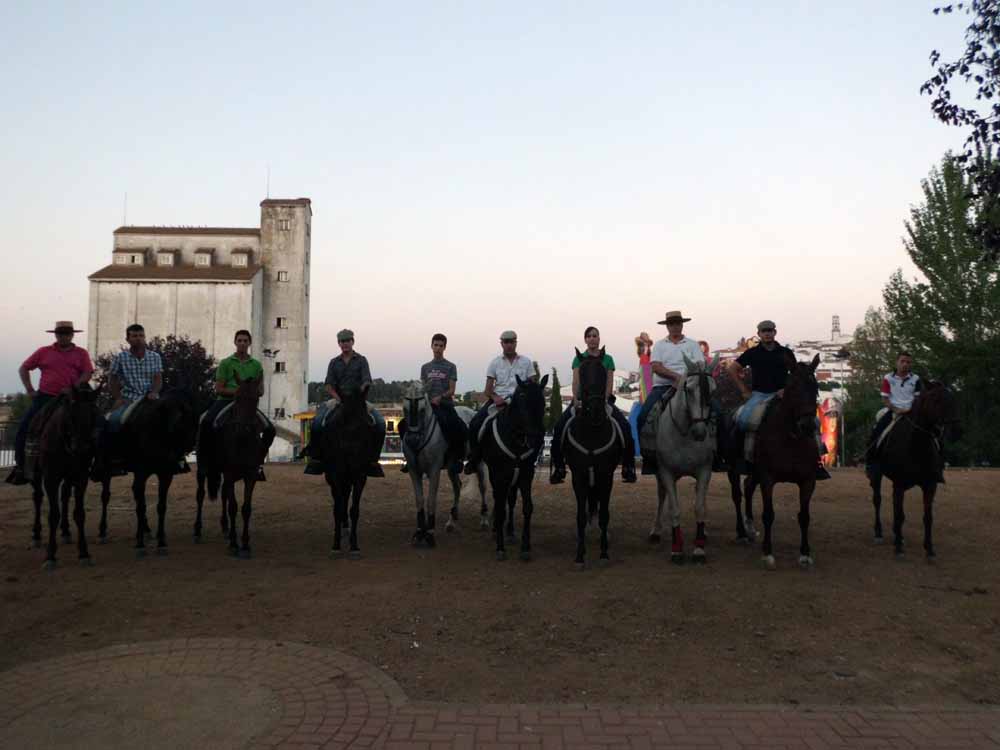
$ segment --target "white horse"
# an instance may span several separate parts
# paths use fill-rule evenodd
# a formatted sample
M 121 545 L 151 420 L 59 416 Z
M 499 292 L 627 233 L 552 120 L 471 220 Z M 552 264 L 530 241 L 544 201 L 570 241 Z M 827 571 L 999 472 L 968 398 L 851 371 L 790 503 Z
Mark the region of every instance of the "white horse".
M 408 464 L 417 510 L 417 529 L 413 536 L 413 543 L 418 544 L 423 541 L 430 547 L 435 547 L 436 509 L 441 470 L 446 469 L 453 488 L 453 503 L 445 529 L 450 532 L 456 530 L 459 516 L 459 501 L 462 488 L 460 474 L 447 468 L 448 448 L 447 441 L 439 423 L 432 410 L 430 401 L 422 384 L 416 382 L 411 384 L 404 395 L 403 409 L 407 424 L 406 434 L 402 444 L 403 453 Z M 486 513 L 484 472 L 481 468 L 478 474 L 481 499 L 481 516 Z M 467 425 L 475 413 L 466 407 L 456 407 L 456 411 Z M 481 518 L 481 527 L 488 527 L 488 519 Z M 427 477 L 427 492 L 425 500 L 423 481 Z
M 709 438 L 709 420 L 711 416 L 711 396 L 716 384 L 711 376 L 719 360 L 718 355 L 709 365 L 703 359 L 696 363 L 684 356 L 687 373 L 682 386 L 665 406 L 658 420 L 656 443 L 658 504 L 654 524 L 649 536 L 650 543 L 659 543 L 662 530 L 663 499 L 667 499 L 672 531 L 671 561 L 678 564 L 684 562 L 684 546 L 676 481 L 682 476 L 693 476 L 696 481 L 695 517 L 697 525 L 693 561 L 705 563 L 705 500 L 711 478 L 715 441 Z

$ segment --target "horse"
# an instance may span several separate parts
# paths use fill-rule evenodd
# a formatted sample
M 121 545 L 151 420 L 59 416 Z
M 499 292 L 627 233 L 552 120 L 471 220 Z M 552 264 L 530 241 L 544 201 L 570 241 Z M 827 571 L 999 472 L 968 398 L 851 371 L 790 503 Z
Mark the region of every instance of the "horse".
M 754 541 L 757 536 L 754 520 L 752 499 L 757 485 L 752 469 L 747 463 L 744 456 L 744 442 L 735 428 L 734 413 L 743 402 L 740 391 L 724 369 L 716 382 L 717 386 L 715 397 L 721 415 L 717 433 L 718 443 L 718 453 L 725 458 L 726 472 L 736 516 L 736 542 L 740 544 L 748 544 Z M 750 378 L 746 377 L 747 386 L 750 386 Z
M 544 417 L 545 405 L 544 388 L 548 381 L 548 374 L 538 383 L 517 377 L 517 386 L 508 404 L 488 422 L 480 441 L 483 457 L 488 467 L 494 497 L 493 512 L 493 524 L 496 541 L 496 560 L 501 561 L 507 558 L 504 542 L 505 524 L 509 510 L 510 519 L 505 528 L 509 537 L 514 540 L 513 514 L 517 490 L 521 493 L 523 508 L 523 523 L 520 558 L 525 561 L 531 560 L 530 524 L 533 507 L 531 492 L 536 460 L 544 441 Z
M 932 539 L 933 509 L 940 469 L 943 463 L 941 448 L 947 429 L 957 424 L 957 409 L 952 391 L 940 383 L 932 381 L 920 394 L 909 413 L 898 417 L 879 448 L 871 480 L 875 518 L 875 541 L 882 542 L 882 529 L 880 516 L 881 496 L 881 478 L 883 474 L 891 480 L 893 487 L 893 528 L 895 555 L 900 558 L 904 553 L 903 527 L 905 516 L 903 504 L 906 490 L 916 486 L 921 488 L 923 495 L 924 550 L 928 563 L 937 558 Z
M 786 482 L 798 485 L 800 507 L 798 519 L 801 534 L 799 564 L 804 569 L 810 569 L 814 564 L 808 539 L 810 501 L 815 488 L 819 452 L 815 436 L 815 420 L 818 389 L 815 372 L 819 362 L 819 354 L 808 364 L 797 361 L 791 352 L 786 352 L 785 363 L 789 373 L 782 397 L 772 400 L 757 431 L 754 456 L 754 475 L 761 489 L 763 500 L 764 539 L 762 545 L 762 561 L 766 570 L 776 569 L 772 540 L 772 527 L 774 519 L 773 492 L 776 482 Z
M 676 484 L 678 478 L 691 475 L 696 481 L 695 517 L 696 521 L 695 546 L 692 555 L 693 562 L 706 563 L 705 500 L 711 478 L 715 446 L 715 439 L 709 439 L 709 422 L 711 418 L 711 399 L 716 385 L 711 375 L 718 363 L 717 354 L 711 365 L 701 359 L 695 363 L 685 356 L 686 375 L 681 386 L 664 406 L 658 420 L 656 441 L 658 506 L 649 538 L 650 543 L 659 543 L 662 530 L 662 515 L 664 499 L 668 500 L 672 536 L 671 561 L 676 564 L 684 563 L 684 542 L 680 522 L 680 507 Z
M 245 559 L 252 557 L 249 528 L 252 511 L 252 496 L 258 477 L 258 468 L 265 458 L 266 450 L 260 434 L 257 405 L 259 401 L 260 378 L 251 378 L 245 381 L 235 374 L 237 387 L 229 413 L 212 435 L 213 446 L 203 453 L 206 459 L 197 462 L 197 512 L 194 530 L 195 541 L 201 541 L 202 510 L 207 482 L 210 496 L 214 500 L 221 480 L 222 507 L 220 523 L 223 535 L 228 537 L 230 554 Z M 243 520 L 241 544 L 237 545 L 236 526 L 237 503 L 234 484 L 239 481 L 243 482 L 243 502 L 241 511 Z
M 408 465 L 417 509 L 417 529 L 412 538 L 414 546 L 424 542 L 429 547 L 435 547 L 436 506 L 441 470 L 447 467 L 449 453 L 447 441 L 422 384 L 416 381 L 410 385 L 404 394 L 403 408 L 407 429 L 402 444 L 402 449 Z M 446 526 L 446 531 L 454 531 L 458 520 L 461 485 L 460 475 L 449 467 L 447 473 L 453 487 L 453 503 Z M 428 490 L 426 500 L 423 491 L 423 479 L 426 475 L 428 482 Z
M 360 559 L 361 551 L 358 542 L 358 527 L 361 499 L 367 480 L 367 473 L 377 436 L 372 418 L 368 411 L 366 399 L 370 385 L 366 384 L 358 391 L 342 389 L 341 393 L 342 399 L 330 416 L 327 424 L 321 435 L 318 458 L 323 462 L 325 479 L 330 488 L 333 501 L 334 533 L 331 555 L 337 557 L 342 553 L 342 535 L 348 524 L 348 499 L 351 499 L 349 541 L 350 549 L 348 555 L 349 559 Z
M 51 571 L 56 565 L 56 528 L 60 526 L 60 504 L 63 520 L 68 513 L 68 499 L 71 491 L 74 497 L 73 517 L 77 528 L 79 561 L 84 565 L 92 565 L 85 533 L 85 492 L 96 447 L 96 428 L 99 422 L 99 411 L 97 407 L 98 390 L 91 389 L 89 385 L 74 385 L 55 403 L 40 433 L 38 458 L 31 477 L 35 515 L 33 538 L 37 540 L 40 536 L 40 517 L 43 489 L 49 500 L 49 537 L 44 568 Z M 64 538 L 69 536 L 68 523 L 63 525 Z
M 615 469 L 622 458 L 624 439 L 617 424 L 609 414 L 606 395 L 607 385 L 607 371 L 603 364 L 604 347 L 598 357 L 582 356 L 577 348 L 576 353 L 579 360 L 579 384 L 582 407 L 570 420 L 564 432 L 566 461 L 572 473 L 572 484 L 577 503 L 577 543 L 575 565 L 582 570 L 585 565 L 585 539 L 589 519 L 597 514 L 600 527 L 600 561 L 609 562 L 608 539 L 609 507 Z
M 163 392 L 157 400 L 145 399 L 135 407 L 131 416 L 104 449 L 105 454 L 99 480 L 102 485 L 101 499 L 105 508 L 110 497 L 110 484 L 112 476 L 112 454 L 119 453 L 124 457 L 127 470 L 133 473 L 132 491 L 136 509 L 137 524 L 135 542 L 135 555 L 140 558 L 145 555 L 145 536 L 150 533 L 147 516 L 145 489 L 149 476 L 156 475 L 158 482 L 158 502 L 157 553 L 167 555 L 165 524 L 168 493 L 178 466 L 182 460 L 194 447 L 197 425 L 197 418 L 193 394 L 187 387 L 176 387 Z M 102 517 L 102 538 L 104 529 L 104 521 Z

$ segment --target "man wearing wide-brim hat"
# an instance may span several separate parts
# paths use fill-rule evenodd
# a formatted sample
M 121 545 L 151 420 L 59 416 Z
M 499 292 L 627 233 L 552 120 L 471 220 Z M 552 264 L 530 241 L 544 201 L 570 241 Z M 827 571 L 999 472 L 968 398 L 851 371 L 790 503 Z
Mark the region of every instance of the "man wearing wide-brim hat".
M 684 323 L 692 319 L 683 315 L 679 309 L 665 312 L 664 319 L 657 323 L 667 327 L 668 336 L 654 344 L 650 358 L 653 377 L 653 387 L 642 404 L 637 420 L 637 430 L 640 434 L 651 410 L 663 397 L 671 395 L 683 382 L 687 374 L 686 358 L 692 362 L 704 361 L 704 357 L 698 342 L 685 336 L 683 332 Z M 648 455 L 643 453 L 642 474 L 655 474 L 656 462 L 655 454 Z
M 72 321 L 57 321 L 54 327 L 46 332 L 55 334 L 55 342 L 38 349 L 22 363 L 18 370 L 18 374 L 27 394 L 32 400 L 30 406 L 21 419 L 15 439 L 15 468 L 7 478 L 7 482 L 14 484 L 24 484 L 28 481 L 24 474 L 25 447 L 30 423 L 35 416 L 51 401 L 68 388 L 86 383 L 91 379 L 94 370 L 88 351 L 73 344 L 74 334 L 81 331 L 75 328 Z M 30 372 L 36 369 L 42 371 L 37 391 L 31 381 Z

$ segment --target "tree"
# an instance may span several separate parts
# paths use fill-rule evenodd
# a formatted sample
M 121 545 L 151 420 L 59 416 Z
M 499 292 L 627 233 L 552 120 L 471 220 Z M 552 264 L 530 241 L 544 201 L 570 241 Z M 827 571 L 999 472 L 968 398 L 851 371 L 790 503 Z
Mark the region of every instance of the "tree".
M 324 382 L 309 382 L 307 388 L 307 397 L 309 405 L 319 403 L 328 399 Z
M 163 377 L 165 389 L 181 386 L 189 387 L 194 391 L 196 408 L 201 412 L 208 408 L 215 396 L 214 391 L 215 359 L 207 353 L 200 341 L 192 341 L 187 335 L 179 337 L 172 334 L 165 338 L 155 337 L 146 344 L 149 350 L 159 353 L 162 357 L 164 370 Z M 103 389 L 101 399 L 103 408 L 110 408 L 110 393 L 106 390 L 111 362 L 118 352 L 107 352 L 95 358 L 95 375 L 99 387 Z
M 981 248 L 981 259 L 996 262 L 1000 256 L 1000 165 L 990 157 L 994 147 L 1000 146 L 1000 0 L 970 0 L 935 8 L 935 14 L 963 11 L 972 19 L 965 33 L 966 50 L 954 61 L 943 61 L 939 50 L 932 50 L 929 59 L 936 73 L 921 86 L 921 93 L 932 96 L 931 108 L 936 118 L 949 125 L 971 128 L 964 153 L 958 159 L 969 174 L 971 190 L 982 203 L 982 209 L 969 229 Z M 968 106 L 957 104 L 952 90 L 959 81 L 975 86 L 975 104 Z
M 906 226 L 905 250 L 924 277 L 907 281 L 900 270 L 893 274 L 883 291 L 889 341 L 913 353 L 919 372 L 943 381 L 956 390 L 964 434 L 948 455 L 952 462 L 963 463 L 1000 460 L 1000 402 L 995 397 L 1000 381 L 995 366 L 1000 339 L 1000 292 L 995 265 L 982 259 L 981 248 L 970 228 L 977 222 L 982 203 L 970 189 L 971 179 L 957 158 L 947 154 L 940 168 L 934 169 L 923 183 L 924 203 L 913 208 Z
M 553 366 L 549 407 L 547 411 L 545 426 L 546 431 L 551 431 L 560 417 L 563 411 L 563 407 L 561 395 L 561 388 L 557 370 Z

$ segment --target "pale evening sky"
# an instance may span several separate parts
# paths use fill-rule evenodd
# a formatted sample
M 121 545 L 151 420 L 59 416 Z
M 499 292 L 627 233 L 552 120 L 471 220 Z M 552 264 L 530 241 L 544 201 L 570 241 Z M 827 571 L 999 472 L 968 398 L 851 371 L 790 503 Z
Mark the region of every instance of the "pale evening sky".
M 20 389 L 15 370 L 59 317 L 87 324 L 87 275 L 108 263 L 127 190 L 129 224 L 256 226 L 269 163 L 272 197 L 310 197 L 314 203 L 310 379 L 322 379 L 339 328 L 353 328 L 377 378 L 415 378 L 434 331 L 447 332 L 463 390 L 481 387 L 501 329 L 517 329 L 521 351 L 568 379 L 573 346 L 582 344 L 584 326 L 597 325 L 621 370 L 636 366 L 632 338 L 642 330 L 664 335 L 655 323 L 669 307 L 691 316 L 687 334 L 729 347 L 764 317 L 777 320 L 780 340 L 827 336 L 833 313 L 852 331 L 895 267 L 910 268 L 900 241 L 910 205 L 920 200 L 920 180 L 964 134 L 934 122 L 918 87 L 928 77 L 931 48 L 958 49 L 966 17 L 935 17 L 924 0 L 813 2 L 375 2 L 361 3 L 5 3 L 0 8 L 5 144 L 1 151 L 4 293 L 1 297 L 0 392 Z

